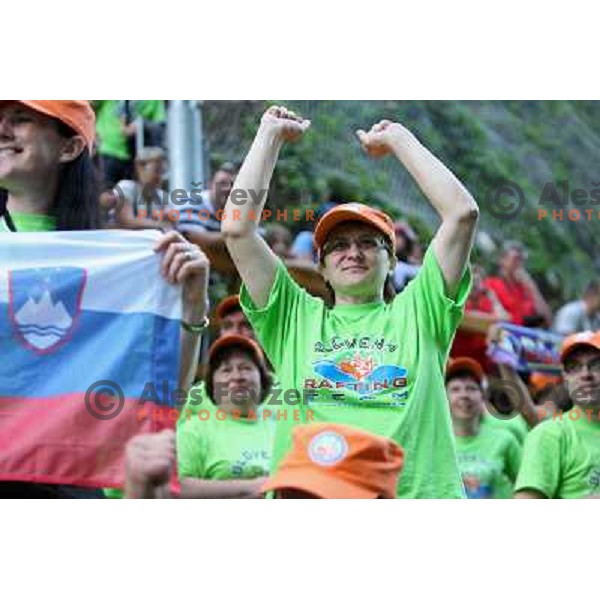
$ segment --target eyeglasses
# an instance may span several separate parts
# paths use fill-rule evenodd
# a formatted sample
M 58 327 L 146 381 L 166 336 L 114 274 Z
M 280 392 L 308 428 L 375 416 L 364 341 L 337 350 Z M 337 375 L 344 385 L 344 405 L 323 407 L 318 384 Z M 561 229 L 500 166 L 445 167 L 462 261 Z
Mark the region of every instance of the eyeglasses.
M 577 362 L 575 361 L 566 363 L 564 367 L 566 373 L 571 374 L 578 374 L 583 371 L 585 366 L 591 373 L 600 373 L 600 359 L 595 359 L 586 363 L 582 362 Z
M 367 253 L 373 253 L 385 247 L 385 243 L 383 239 L 379 237 L 365 236 L 354 240 L 343 238 L 338 238 L 324 244 L 323 249 L 323 254 L 341 254 L 349 251 L 354 243 L 360 252 Z

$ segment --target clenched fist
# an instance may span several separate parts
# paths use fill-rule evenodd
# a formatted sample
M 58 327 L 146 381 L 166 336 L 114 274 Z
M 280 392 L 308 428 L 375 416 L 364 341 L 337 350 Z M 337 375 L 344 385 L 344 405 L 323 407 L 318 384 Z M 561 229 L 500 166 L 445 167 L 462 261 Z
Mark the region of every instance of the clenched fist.
M 393 145 L 399 141 L 405 136 L 410 135 L 407 129 L 401 125 L 387 120 L 382 120 L 371 127 L 370 131 L 358 130 L 356 133 L 365 152 L 372 157 L 383 157 L 393 152 Z
M 130 498 L 150 498 L 155 497 L 157 488 L 168 485 L 172 470 L 175 464 L 176 451 L 175 432 L 171 430 L 165 430 L 159 433 L 135 436 L 127 445 L 126 450 L 125 473 L 125 497 Z
M 278 137 L 284 141 L 293 142 L 302 136 L 310 126 L 310 121 L 304 119 L 298 115 L 284 107 L 272 106 L 264 114 L 261 121 L 261 127 L 275 133 Z

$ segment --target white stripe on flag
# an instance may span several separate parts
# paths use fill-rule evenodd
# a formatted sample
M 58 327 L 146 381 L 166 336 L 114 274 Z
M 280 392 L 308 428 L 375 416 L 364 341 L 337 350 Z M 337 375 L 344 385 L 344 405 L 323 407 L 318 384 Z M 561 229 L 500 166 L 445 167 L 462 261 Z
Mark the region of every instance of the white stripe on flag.
M 78 232 L 0 233 L 0 302 L 8 303 L 8 270 L 65 266 L 86 268 L 88 274 L 86 288 L 83 295 L 81 309 L 86 310 L 119 313 L 150 313 L 173 319 L 181 319 L 181 286 L 168 284 L 160 273 L 161 254 L 155 253 L 152 248 L 162 234 L 157 231 L 135 231 L 101 230 Z

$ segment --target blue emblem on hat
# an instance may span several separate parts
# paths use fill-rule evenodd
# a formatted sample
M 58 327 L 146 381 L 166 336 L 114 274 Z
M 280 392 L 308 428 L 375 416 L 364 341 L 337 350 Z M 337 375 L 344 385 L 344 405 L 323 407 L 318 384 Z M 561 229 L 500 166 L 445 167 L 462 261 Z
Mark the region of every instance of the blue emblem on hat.
M 308 450 L 309 456 L 314 463 L 324 466 L 331 466 L 343 460 L 348 452 L 348 444 L 344 436 L 334 431 L 325 431 L 314 436 L 310 442 Z

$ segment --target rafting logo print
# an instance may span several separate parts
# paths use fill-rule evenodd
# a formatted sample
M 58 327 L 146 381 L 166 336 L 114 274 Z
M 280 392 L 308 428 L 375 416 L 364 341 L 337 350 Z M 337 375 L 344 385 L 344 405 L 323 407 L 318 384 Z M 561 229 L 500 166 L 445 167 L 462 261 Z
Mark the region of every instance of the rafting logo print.
M 406 406 L 408 370 L 402 366 L 385 364 L 384 351 L 389 349 L 384 340 L 372 340 L 368 338 L 357 340 L 334 340 L 330 347 L 317 347 L 317 353 L 322 348 L 329 356 L 316 359 L 312 365 L 312 369 L 320 378 L 305 379 L 304 389 L 331 390 L 331 396 L 334 397 L 344 390 L 356 392 L 361 405 L 378 406 Z M 351 395 L 344 394 L 344 403 L 352 401 Z M 324 401 L 323 395 L 316 401 Z M 343 346 L 340 350 L 335 346 Z
M 85 269 L 72 267 L 58 267 L 56 268 L 13 270 L 8 273 L 9 295 L 9 312 L 14 334 L 19 343 L 35 353 L 42 354 L 54 352 L 70 338 L 77 323 L 81 310 L 81 301 L 87 278 Z

